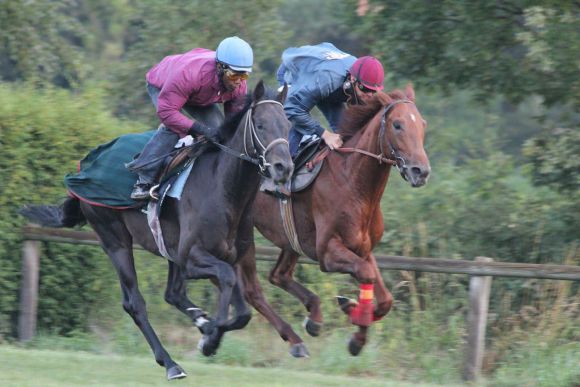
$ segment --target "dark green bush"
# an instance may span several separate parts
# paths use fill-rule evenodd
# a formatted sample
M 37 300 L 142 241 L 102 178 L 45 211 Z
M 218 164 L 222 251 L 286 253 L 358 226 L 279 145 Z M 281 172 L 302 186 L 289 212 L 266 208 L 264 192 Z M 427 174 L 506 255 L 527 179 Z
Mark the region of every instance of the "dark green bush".
M 123 133 L 139 130 L 136 125 L 125 123 L 113 118 L 104 108 L 102 94 L 98 89 L 91 89 L 75 94 L 62 90 L 47 88 L 40 90 L 25 84 L 0 84 L 0 182 L 0 276 L 0 335 L 14 335 L 17 309 L 21 254 L 21 228 L 26 222 L 18 213 L 19 208 L 27 204 L 58 204 L 66 195 L 63 179 L 65 174 L 76 170 L 76 164 L 90 149 Z M 43 247 L 40 285 L 39 328 L 64 333 L 85 327 L 88 314 L 93 302 L 101 265 L 109 264 L 100 250 L 93 248 L 51 245 Z

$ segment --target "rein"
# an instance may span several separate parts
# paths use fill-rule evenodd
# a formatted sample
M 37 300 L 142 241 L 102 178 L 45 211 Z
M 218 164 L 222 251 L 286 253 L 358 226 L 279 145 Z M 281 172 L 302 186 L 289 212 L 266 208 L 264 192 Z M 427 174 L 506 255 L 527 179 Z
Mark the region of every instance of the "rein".
M 288 147 L 288 141 L 283 138 L 278 138 L 272 141 L 265 147 L 256 132 L 256 128 L 252 119 L 252 110 L 258 105 L 267 103 L 271 103 L 279 105 L 283 107 L 282 103 L 274 100 L 262 100 L 251 105 L 244 117 L 244 153 L 240 153 L 224 145 L 214 142 L 211 143 L 226 153 L 258 166 L 261 175 L 268 177 L 268 173 L 267 168 L 271 165 L 267 162 L 266 157 L 267 153 L 275 146 L 281 144 L 286 144 Z M 254 154 L 257 154 L 257 157 L 250 156 L 247 145 L 248 143 L 248 136 L 253 148 Z M 261 148 L 259 152 L 256 144 Z
M 396 154 L 396 149 L 388 140 L 388 144 L 391 149 L 391 157 L 386 157 L 383 148 L 383 141 L 380 140 L 385 136 L 386 124 L 386 117 L 390 110 L 392 110 L 394 106 L 400 103 L 414 103 L 409 100 L 396 100 L 385 107 L 382 114 L 381 123 L 378 138 L 379 136 L 379 153 L 377 154 L 358 148 L 348 147 L 336 148 L 335 151 L 342 153 L 359 153 L 376 159 L 380 164 L 384 163 L 392 166 L 396 166 L 399 170 L 406 168 L 404 159 Z M 330 152 L 330 148 L 326 147 L 311 161 L 307 164 L 311 167 L 326 158 Z

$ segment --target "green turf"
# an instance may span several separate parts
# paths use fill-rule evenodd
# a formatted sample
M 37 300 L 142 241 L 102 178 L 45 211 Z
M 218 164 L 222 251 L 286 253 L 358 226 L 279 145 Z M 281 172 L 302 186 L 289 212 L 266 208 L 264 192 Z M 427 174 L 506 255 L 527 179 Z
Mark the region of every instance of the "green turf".
M 182 380 L 169 382 L 165 380 L 165 370 L 148 357 L 130 357 L 98 355 L 82 352 L 23 349 L 14 346 L 0 345 L 0 387 L 23 386 L 61 387 L 70 386 L 166 386 L 171 385 L 226 386 L 279 387 L 292 386 L 351 386 L 364 385 L 365 387 L 384 386 L 417 387 L 421 385 L 360 377 L 343 377 L 296 371 L 288 371 L 277 368 L 251 368 L 201 364 L 177 359 L 180 364 L 188 373 L 188 377 Z

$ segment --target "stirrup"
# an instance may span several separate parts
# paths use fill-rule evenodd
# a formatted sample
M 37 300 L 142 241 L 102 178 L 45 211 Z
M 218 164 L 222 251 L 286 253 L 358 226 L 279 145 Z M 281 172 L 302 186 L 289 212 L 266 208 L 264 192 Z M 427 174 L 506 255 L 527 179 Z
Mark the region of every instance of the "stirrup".
M 158 184 L 153 186 L 152 186 L 149 191 L 149 194 L 151 198 L 155 200 L 159 200 L 159 196 L 158 192 L 159 188 L 160 185 Z

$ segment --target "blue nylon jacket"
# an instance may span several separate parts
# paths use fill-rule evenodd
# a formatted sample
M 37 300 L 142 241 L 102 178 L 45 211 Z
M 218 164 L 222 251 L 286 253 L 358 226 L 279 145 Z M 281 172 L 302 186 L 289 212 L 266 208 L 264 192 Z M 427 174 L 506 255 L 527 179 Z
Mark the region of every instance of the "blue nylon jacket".
M 292 131 L 297 131 L 300 136 L 316 134 L 320 137 L 324 131 L 323 126 L 309 114 L 315 105 L 320 109 L 329 123 L 332 130 L 336 130 L 346 97 L 341 91 L 347 72 L 355 61 L 356 57 L 342 51 L 330 43 L 325 42 L 317 45 L 310 45 L 288 48 L 282 53 L 282 63 L 277 72 L 277 79 L 281 86 L 285 81 L 291 86 L 284 106 L 287 117 L 293 124 L 290 137 L 297 137 Z

